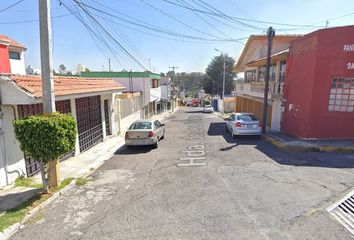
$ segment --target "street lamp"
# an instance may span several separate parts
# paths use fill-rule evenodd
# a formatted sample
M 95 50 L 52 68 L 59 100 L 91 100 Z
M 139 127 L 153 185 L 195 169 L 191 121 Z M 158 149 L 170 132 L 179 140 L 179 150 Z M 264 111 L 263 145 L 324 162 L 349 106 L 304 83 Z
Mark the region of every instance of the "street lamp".
M 225 80 L 226 68 L 225 70 L 226 66 L 225 67 L 226 63 L 225 64 L 226 59 L 225 54 L 221 51 L 217 49 L 213 49 L 216 51 L 221 53 L 223 57 L 223 84 L 222 95 L 222 99 L 224 99 L 225 89 Z

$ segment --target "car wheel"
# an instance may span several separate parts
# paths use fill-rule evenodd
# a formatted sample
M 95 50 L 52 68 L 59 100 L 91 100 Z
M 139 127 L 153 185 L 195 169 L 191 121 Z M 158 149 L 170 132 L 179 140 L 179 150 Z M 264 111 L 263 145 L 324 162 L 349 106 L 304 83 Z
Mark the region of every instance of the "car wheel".
M 154 145 L 153 143 L 153 148 L 156 149 L 158 148 L 158 140 Z
M 225 128 L 227 133 L 229 130 L 227 124 Z
M 160 139 L 161 140 L 165 138 L 165 134 L 164 132 Z

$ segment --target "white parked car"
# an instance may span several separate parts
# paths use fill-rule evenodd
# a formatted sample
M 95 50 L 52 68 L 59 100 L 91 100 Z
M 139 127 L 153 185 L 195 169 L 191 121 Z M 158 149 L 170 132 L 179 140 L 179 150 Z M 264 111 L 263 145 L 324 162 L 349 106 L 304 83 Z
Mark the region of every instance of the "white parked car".
M 210 105 L 205 105 L 204 108 L 204 113 L 213 113 L 214 111 L 213 107 Z
M 138 120 L 133 123 L 126 132 L 125 137 L 125 144 L 128 146 L 134 146 L 151 145 L 155 148 L 159 147 L 158 146 L 158 142 L 162 139 L 164 138 L 165 132 L 165 125 L 160 123 L 158 120 L 151 120 L 146 119 L 142 120 Z
M 261 123 L 260 123 L 255 115 L 251 113 L 232 113 L 230 117 L 226 119 L 226 131 L 230 131 L 232 135 L 232 137 L 234 137 L 238 135 L 261 135 Z

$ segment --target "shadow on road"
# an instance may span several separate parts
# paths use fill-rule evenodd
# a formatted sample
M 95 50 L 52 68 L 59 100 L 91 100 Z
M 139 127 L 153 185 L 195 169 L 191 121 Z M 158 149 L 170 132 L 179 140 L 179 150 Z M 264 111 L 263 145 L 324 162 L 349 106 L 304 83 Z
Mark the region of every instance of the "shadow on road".
M 226 130 L 226 124 L 223 122 L 217 122 L 215 123 L 210 123 L 209 128 L 207 134 L 210 136 L 222 136 L 225 140 L 226 142 L 231 144 L 235 143 L 234 147 L 238 145 L 254 145 L 261 140 L 259 136 L 237 136 L 236 138 L 232 138 L 231 133 Z M 225 148 L 224 151 L 229 149 Z
M 231 133 L 226 130 L 226 126 L 224 122 L 216 122 L 214 123 L 210 123 L 209 128 L 207 134 L 210 136 L 222 136 L 226 142 L 233 145 L 220 149 L 220 151 L 229 151 L 233 149 L 237 151 L 236 147 L 244 145 L 255 145 L 255 149 L 256 149 L 263 153 L 274 161 L 281 165 L 300 166 L 318 167 L 333 168 L 354 168 L 354 159 L 349 157 L 349 154 L 334 153 L 308 152 L 286 152 L 267 142 L 261 138 L 257 136 L 238 136 L 236 139 L 232 138 Z
M 279 164 L 283 165 L 300 166 L 316 167 L 335 168 L 354 168 L 354 159 L 348 158 L 349 154 L 336 153 L 316 152 L 287 152 L 279 149 L 273 145 L 262 140 L 265 142 L 256 146 L 256 150 L 257 149 L 265 154 L 270 158 L 275 161 Z
M 132 146 L 128 147 L 125 145 L 120 148 L 113 154 L 118 155 L 125 155 L 138 154 L 142 154 L 150 152 L 152 149 L 152 147 L 150 146 Z

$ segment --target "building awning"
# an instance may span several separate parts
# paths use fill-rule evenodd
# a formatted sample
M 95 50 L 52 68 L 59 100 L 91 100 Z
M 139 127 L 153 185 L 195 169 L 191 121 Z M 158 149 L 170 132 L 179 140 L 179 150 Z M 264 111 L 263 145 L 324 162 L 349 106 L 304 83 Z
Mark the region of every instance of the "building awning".
M 271 55 L 271 62 L 272 64 L 278 62 L 278 61 L 282 61 L 287 59 L 289 53 L 289 49 L 286 49 L 279 52 L 275 53 Z M 265 58 L 260 58 L 249 62 L 247 63 L 246 64 L 247 67 L 256 67 L 264 65 L 267 63 L 267 57 L 263 57 Z

